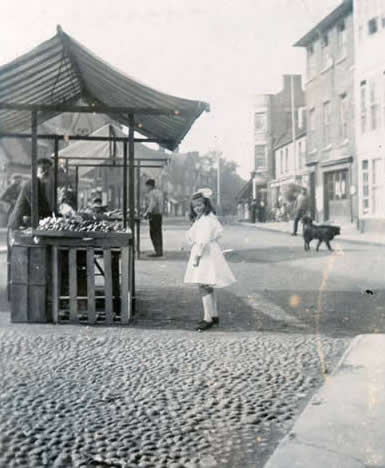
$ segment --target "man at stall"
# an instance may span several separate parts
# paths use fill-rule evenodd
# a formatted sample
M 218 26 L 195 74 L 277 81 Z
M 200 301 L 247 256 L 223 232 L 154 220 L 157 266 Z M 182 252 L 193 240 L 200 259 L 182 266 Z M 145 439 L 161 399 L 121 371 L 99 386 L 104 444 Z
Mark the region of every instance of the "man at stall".
M 38 210 L 38 214 L 39 220 L 52 215 L 53 207 L 52 180 L 51 179 L 52 161 L 46 158 L 42 158 L 37 161 L 37 176 Z M 13 230 L 30 223 L 32 208 L 32 180 L 30 179 L 24 184 L 18 197 L 14 208 L 9 218 L 8 227 Z
M 150 232 L 150 236 L 154 247 L 155 253 L 148 256 L 153 257 L 162 257 L 163 255 L 162 221 L 163 209 L 163 194 L 155 185 L 155 180 L 149 179 L 146 183 L 148 201 L 148 205 L 143 217 L 150 219 L 149 220 Z

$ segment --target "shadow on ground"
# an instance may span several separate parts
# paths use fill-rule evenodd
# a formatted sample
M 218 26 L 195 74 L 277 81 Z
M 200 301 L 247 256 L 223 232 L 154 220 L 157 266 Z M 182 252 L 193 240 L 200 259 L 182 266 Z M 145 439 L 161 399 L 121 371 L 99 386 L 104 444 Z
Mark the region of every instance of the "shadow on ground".
M 223 332 L 268 331 L 287 333 L 317 334 L 336 337 L 353 336 L 364 333 L 376 333 L 385 332 L 385 291 L 375 291 L 373 295 L 358 291 L 327 291 L 320 296 L 320 292 L 316 290 L 298 292 L 296 306 L 291 305 L 290 300 L 293 296 L 293 290 L 267 290 L 254 293 L 258 298 L 263 297 L 263 303 L 269 303 L 265 309 L 251 306 L 249 300 L 253 295 L 247 298 L 236 295 L 229 290 L 219 290 L 218 297 L 221 324 L 216 330 Z M 165 288 L 137 291 L 137 311 L 132 326 L 139 327 L 166 329 L 181 329 L 192 330 L 201 318 L 202 308 L 199 296 L 196 291 L 185 288 Z M 270 312 L 277 307 L 285 316 L 281 319 Z

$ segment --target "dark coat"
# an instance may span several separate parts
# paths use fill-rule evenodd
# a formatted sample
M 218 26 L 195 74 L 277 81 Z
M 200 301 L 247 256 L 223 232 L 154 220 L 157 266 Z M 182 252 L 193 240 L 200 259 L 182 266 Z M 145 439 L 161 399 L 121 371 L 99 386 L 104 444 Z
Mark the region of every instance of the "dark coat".
M 10 216 L 8 223 L 8 227 L 11 229 L 16 229 L 23 225 L 23 217 L 26 216 L 31 217 L 32 193 L 32 180 L 28 180 L 24 185 L 18 197 L 14 208 Z M 42 184 L 38 179 L 38 215 L 39 219 L 51 216 L 52 212 Z

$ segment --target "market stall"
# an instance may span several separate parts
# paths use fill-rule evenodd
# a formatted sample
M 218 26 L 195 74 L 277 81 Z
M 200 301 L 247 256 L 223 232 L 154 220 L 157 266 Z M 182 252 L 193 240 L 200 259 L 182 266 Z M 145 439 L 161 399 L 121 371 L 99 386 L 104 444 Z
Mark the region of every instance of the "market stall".
M 135 143 L 156 143 L 173 152 L 202 112 L 209 109 L 206 103 L 179 98 L 161 93 L 126 76 L 101 60 L 58 27 L 57 34 L 30 52 L 0 68 L 0 138 L 30 138 L 32 143 L 31 166 L 30 221 L 12 233 L 13 245 L 11 252 L 11 317 L 13 321 L 41 322 L 60 321 L 94 323 L 103 318 L 103 323 L 128 323 L 135 304 L 135 263 L 134 259 L 135 227 Z M 99 229 L 94 225 L 91 230 L 82 224 L 85 220 L 74 219 L 68 222 L 68 228 L 60 230 L 53 220 L 42 220 L 39 203 L 39 182 L 37 176 L 37 142 L 39 138 L 51 140 L 54 148 L 55 178 L 58 173 L 59 141 L 95 141 L 122 142 L 123 154 L 121 159 L 123 199 L 122 224 L 116 232 L 110 232 L 111 226 Z M 128 128 L 128 134 L 120 137 L 113 135 L 101 137 L 95 136 L 38 134 L 38 125 L 63 112 L 83 112 L 104 114 Z M 103 295 L 98 294 L 98 274 L 103 276 Z
M 91 133 L 91 137 L 102 137 L 113 136 L 117 138 L 112 146 L 110 141 L 95 140 L 75 142 L 59 151 L 57 165 L 65 167 L 67 173 L 74 169 L 74 180 L 72 181 L 77 198 L 77 207 L 79 200 L 79 190 L 81 190 L 81 182 L 84 177 L 89 178 L 90 176 L 97 179 L 95 171 L 104 171 L 109 183 L 101 182 L 101 190 L 106 197 L 111 209 L 110 218 L 116 220 L 123 220 L 123 212 L 120 201 L 117 203 L 116 199 L 111 199 L 106 192 L 109 186 L 115 188 L 121 180 L 121 172 L 124 168 L 123 163 L 124 149 L 123 142 L 127 137 L 117 125 L 108 124 Z M 135 234 L 136 242 L 135 246 L 137 258 L 140 258 L 140 235 L 142 198 L 141 193 L 141 179 L 144 174 L 149 178 L 153 177 L 154 171 L 160 171 L 170 162 L 170 157 L 166 153 L 149 148 L 140 143 L 135 143 L 135 157 L 134 164 L 136 177 L 135 178 Z

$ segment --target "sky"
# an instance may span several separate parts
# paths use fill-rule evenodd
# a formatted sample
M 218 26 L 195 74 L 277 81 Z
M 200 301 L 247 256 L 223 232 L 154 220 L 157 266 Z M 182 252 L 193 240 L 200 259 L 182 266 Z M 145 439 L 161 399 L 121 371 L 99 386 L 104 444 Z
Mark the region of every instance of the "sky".
M 169 94 L 209 102 L 211 109 L 210 113 L 204 113 L 196 122 L 180 146 L 180 151 L 198 151 L 202 154 L 212 150 L 222 151 L 224 158 L 237 162 L 241 176 L 247 177 L 252 168 L 253 155 L 251 105 L 253 94 L 279 92 L 283 74 L 294 73 L 304 74 L 305 68 L 305 51 L 291 45 L 341 2 L 341 0 L 105 0 L 0 0 L 0 64 L 6 63 L 55 35 L 58 23 L 65 31 L 106 61 L 128 75 Z

